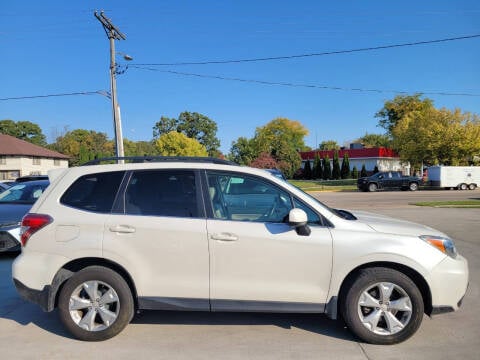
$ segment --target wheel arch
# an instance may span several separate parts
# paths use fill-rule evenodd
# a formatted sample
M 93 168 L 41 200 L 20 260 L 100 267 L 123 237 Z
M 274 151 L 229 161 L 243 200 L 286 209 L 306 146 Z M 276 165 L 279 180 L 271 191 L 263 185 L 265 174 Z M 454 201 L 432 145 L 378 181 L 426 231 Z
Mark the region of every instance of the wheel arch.
M 134 302 L 135 308 L 138 309 L 138 298 L 135 284 L 129 272 L 122 266 L 112 261 L 102 258 L 90 257 L 92 258 L 82 258 L 73 260 L 63 265 L 61 269 L 56 274 L 52 283 L 48 301 L 48 308 L 50 312 L 53 309 L 58 306 L 58 300 L 60 292 L 67 280 L 77 272 L 91 266 L 101 266 L 116 272 L 125 280 L 131 291 Z
M 343 280 L 339 290 L 335 308 L 331 310 L 331 305 L 329 312 L 335 317 L 342 312 L 340 312 L 340 306 L 344 300 L 346 291 L 353 282 L 359 270 L 376 267 L 381 267 L 396 270 L 406 275 L 415 283 L 422 295 L 424 305 L 425 313 L 430 316 L 432 312 L 432 300 L 430 288 L 428 284 L 422 275 L 414 269 L 402 264 L 390 262 L 371 262 L 369 263 L 363 264 L 351 270 Z

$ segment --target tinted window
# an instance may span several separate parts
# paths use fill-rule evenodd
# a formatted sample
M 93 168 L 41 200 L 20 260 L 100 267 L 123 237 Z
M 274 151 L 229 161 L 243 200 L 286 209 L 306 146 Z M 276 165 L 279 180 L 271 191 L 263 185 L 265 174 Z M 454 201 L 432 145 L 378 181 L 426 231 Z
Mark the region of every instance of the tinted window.
M 308 224 L 313 224 L 322 225 L 321 219 L 320 219 L 319 215 L 308 206 L 306 205 L 302 202 L 297 199 L 294 200 L 295 208 L 299 208 L 305 211 L 307 215 L 308 219 Z
M 108 213 L 111 211 L 115 197 L 123 177 L 124 172 L 107 172 L 105 173 L 91 174 L 83 176 L 76 180 L 68 189 L 61 198 L 60 203 L 73 207 L 84 210 L 102 213 Z
M 213 211 L 214 218 L 221 219 L 241 221 L 272 222 L 284 222 L 292 206 L 289 194 L 272 184 L 257 178 L 234 174 L 220 174 L 208 173 L 208 179 L 209 193 Z
M 30 204 L 34 204 L 35 202 L 40 196 L 48 185 L 50 183 L 47 181 L 35 181 L 31 182 L 27 182 L 15 185 L 2 192 L 0 189 L 0 203 L 9 203 Z
M 195 174 L 193 171 L 181 170 L 157 170 L 153 171 L 140 171 L 134 172 L 126 189 L 125 202 L 125 213 L 133 215 L 162 216 L 187 217 L 198 217 L 199 213 L 196 192 L 196 187 Z

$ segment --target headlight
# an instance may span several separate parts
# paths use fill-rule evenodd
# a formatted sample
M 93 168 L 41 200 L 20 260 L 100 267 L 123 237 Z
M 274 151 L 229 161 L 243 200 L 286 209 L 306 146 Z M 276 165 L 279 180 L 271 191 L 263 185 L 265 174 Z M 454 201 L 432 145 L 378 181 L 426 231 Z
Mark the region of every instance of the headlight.
M 453 240 L 445 237 L 437 236 L 424 235 L 419 237 L 421 238 L 421 239 L 433 246 L 445 254 L 453 258 L 456 258 L 457 254 L 457 253 Z

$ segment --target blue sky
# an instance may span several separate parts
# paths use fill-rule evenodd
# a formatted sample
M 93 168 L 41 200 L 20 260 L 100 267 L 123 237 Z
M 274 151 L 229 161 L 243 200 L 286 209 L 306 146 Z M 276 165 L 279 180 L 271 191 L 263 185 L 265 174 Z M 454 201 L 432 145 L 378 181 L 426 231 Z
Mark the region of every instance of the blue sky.
M 126 41 L 116 41 L 116 50 L 134 56 L 133 64 L 214 61 L 283 56 L 374 47 L 480 34 L 480 4 L 477 0 L 377 1 L 238 0 L 89 1 L 2 1 L 0 5 L 1 98 L 103 90 L 109 90 L 109 46 L 107 37 L 92 11 L 101 9 L 126 36 Z M 222 151 L 228 152 L 232 142 L 240 136 L 252 137 L 256 128 L 277 117 L 284 117 L 301 122 L 310 132 L 305 142 L 312 147 L 324 140 L 335 140 L 342 145 L 367 133 L 382 133 L 374 114 L 399 91 L 465 93 L 480 95 L 480 37 L 465 40 L 364 52 L 271 61 L 225 64 L 160 66 L 155 69 L 211 76 L 343 88 L 339 90 L 271 85 L 195 77 L 130 67 L 117 81 L 124 137 L 134 140 L 151 140 L 153 124 L 162 116 L 175 117 L 183 111 L 200 112 L 217 122 Z M 110 101 L 102 95 L 88 95 L 0 101 L 0 119 L 28 120 L 39 124 L 50 142 L 65 129 L 83 128 L 114 135 Z M 480 114 L 480 97 L 428 95 L 437 107 L 456 108 Z M 346 90 L 351 88 L 383 90 L 378 92 Z

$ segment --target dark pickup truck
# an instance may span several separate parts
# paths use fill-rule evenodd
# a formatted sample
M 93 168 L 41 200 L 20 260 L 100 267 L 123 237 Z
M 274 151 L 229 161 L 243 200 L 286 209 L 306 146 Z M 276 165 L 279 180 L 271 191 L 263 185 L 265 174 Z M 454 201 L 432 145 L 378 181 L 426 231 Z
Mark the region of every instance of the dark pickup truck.
M 380 189 L 394 189 L 409 190 L 414 191 L 418 190 L 421 181 L 418 177 L 404 176 L 399 172 L 391 171 L 386 172 L 380 172 L 373 175 L 369 177 L 363 177 L 358 179 L 357 184 L 358 189 L 362 191 L 368 191 L 372 192 L 376 191 Z

